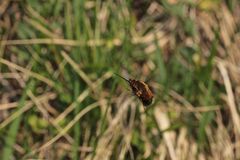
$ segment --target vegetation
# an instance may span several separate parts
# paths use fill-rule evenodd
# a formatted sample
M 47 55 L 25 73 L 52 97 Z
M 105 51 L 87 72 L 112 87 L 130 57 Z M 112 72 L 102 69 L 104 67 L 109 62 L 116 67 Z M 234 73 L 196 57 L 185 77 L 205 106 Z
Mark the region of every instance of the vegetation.
M 187 0 L 183 1 L 173 0 L 150 1 L 140 0 L 95 1 L 63 0 L 26 0 L 20 1 L 5 0 L 0 3 L 0 155 L 2 160 L 13 159 L 81 159 L 90 160 L 161 159 L 192 159 L 240 159 L 240 62 L 240 2 L 236 0 Z M 127 83 L 113 73 L 117 73 L 125 77 L 145 81 L 151 86 L 154 93 L 154 102 L 144 110 L 143 105 L 131 92 Z

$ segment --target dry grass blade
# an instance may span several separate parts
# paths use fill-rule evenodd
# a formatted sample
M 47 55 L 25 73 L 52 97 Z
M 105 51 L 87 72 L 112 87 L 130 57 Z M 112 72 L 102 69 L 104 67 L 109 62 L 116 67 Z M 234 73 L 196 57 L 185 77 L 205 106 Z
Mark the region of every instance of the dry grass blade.
M 56 144 L 57 146 L 57 148 L 62 148 L 67 151 L 70 152 L 72 147 L 70 144 L 67 144 L 65 143 L 60 142 Z M 78 148 L 78 152 L 79 151 L 83 153 L 92 152 L 93 150 L 93 148 L 88 146 L 82 146 Z
M 221 109 L 222 108 L 218 105 L 210 106 L 202 106 L 191 108 L 184 108 L 186 107 L 182 105 L 178 105 L 180 104 L 174 102 L 170 102 L 168 105 L 168 107 L 163 109 L 164 111 L 168 112 L 172 112 L 187 113 L 191 112 L 194 113 L 204 112 L 217 111 Z
M 71 57 L 66 54 L 66 52 L 62 51 L 61 54 L 64 58 L 73 68 L 78 74 L 88 85 L 91 89 L 95 88 L 95 84 L 91 82 L 91 81 L 88 77 L 79 67 L 71 58 Z
M 89 148 L 88 145 L 89 141 L 91 137 L 89 136 L 91 136 L 91 132 L 90 129 L 86 128 L 83 141 L 82 148 Z M 80 159 L 84 159 L 85 156 L 87 151 L 85 150 L 86 151 L 82 150 L 81 149 L 80 157 L 79 155 Z M 92 151 L 92 147 L 91 150 L 89 151 Z
M 233 122 L 236 130 L 239 136 L 240 134 L 240 120 L 238 112 L 236 106 L 234 97 L 232 89 L 232 87 L 228 74 L 227 70 L 223 63 L 219 62 L 218 65 L 220 71 L 222 75 L 224 81 L 225 87 L 227 94 L 229 107 L 231 112 Z
M 58 38 L 44 38 L 42 39 L 32 39 L 14 40 L 0 40 L 0 44 L 2 44 L 2 46 L 9 45 L 25 45 L 42 44 L 60 45 L 63 46 L 73 46 L 71 47 L 78 46 L 87 46 L 91 47 L 98 46 L 102 46 L 107 45 L 109 41 L 102 39 L 100 40 L 90 40 L 86 42 L 81 41 L 77 40 L 62 39 Z M 113 43 L 113 45 L 117 46 L 121 45 L 122 42 L 118 39 L 109 40 Z
M 0 110 L 5 110 L 17 107 L 18 105 L 18 103 L 16 102 L 11 102 L 13 103 L 0 104 Z
M 75 116 L 73 120 L 69 122 L 67 126 L 63 128 L 63 130 L 50 140 L 37 149 L 36 149 L 29 153 L 32 154 L 34 154 L 41 151 L 42 150 L 50 146 L 51 145 L 64 135 L 68 132 L 71 127 L 72 129 L 72 127 L 76 122 L 80 120 L 82 116 L 83 116 L 90 111 L 97 107 L 98 107 L 99 103 L 100 102 L 95 102 L 97 103 L 94 103 L 90 105 L 85 108 Z M 28 156 L 27 154 L 26 156 Z
M 39 111 L 40 111 L 44 118 L 45 119 L 49 122 L 48 123 L 52 124 L 59 132 L 63 130 L 62 129 L 58 124 L 53 123 L 53 118 L 49 115 L 48 111 L 44 108 L 42 104 L 45 101 L 39 101 L 41 100 L 36 97 L 35 98 L 34 94 L 30 91 L 27 92 L 28 95 L 37 107 Z M 73 138 L 67 134 L 63 136 L 68 140 L 68 142 L 72 144 L 73 142 Z
M 54 124 L 57 124 L 72 111 L 73 111 L 73 108 L 74 110 L 76 104 L 81 102 L 89 95 L 90 91 L 91 90 L 87 89 L 81 93 L 75 101 L 64 110 L 64 112 L 63 112 L 54 120 Z M 102 77 L 97 80 L 95 84 L 97 84 L 94 86 L 97 86 L 101 84 L 101 83 L 112 76 L 112 73 L 111 72 L 107 72 L 107 73 L 102 76 Z
M 171 89 L 170 94 L 171 96 L 178 101 L 184 104 L 184 106 L 188 109 L 186 110 L 192 111 L 196 110 L 195 109 L 193 105 L 189 102 L 182 96 L 176 92 L 172 90 Z M 199 113 L 195 113 L 197 114 L 194 114 L 199 120 L 201 116 Z
M 37 73 L 31 71 L 15 64 L 11 62 L 4 59 L 0 58 L 0 63 L 2 63 L 8 66 L 24 73 L 25 75 L 33 77 L 47 84 L 51 87 L 55 86 L 54 85 L 54 82 L 47 78 Z
M 31 102 L 29 102 L 24 106 L 17 111 L 15 112 L 6 119 L 0 124 L 0 130 L 2 129 L 15 119 L 23 113 L 30 109 L 33 105 L 34 103 L 30 101 Z M 54 93 L 50 93 L 39 97 L 39 101 L 41 102 L 42 101 L 49 101 L 47 100 L 52 99 L 56 96 L 55 95 Z
M 156 108 L 154 113 L 155 117 L 155 118 L 160 129 L 160 130 L 164 130 L 170 127 L 170 124 L 169 119 L 166 114 L 162 113 L 161 109 L 159 109 L 160 106 L 157 107 L 159 108 Z M 177 157 L 175 152 L 174 143 L 173 131 L 167 131 L 169 132 L 164 132 L 163 134 L 164 140 L 167 146 L 169 153 L 170 156 L 172 160 L 177 160 Z
M 74 40 L 63 39 L 53 38 L 45 38 L 41 39 L 29 39 L 13 40 L 1 40 L 0 43 L 2 43 L 2 45 L 11 45 L 9 46 L 16 45 L 25 45 L 42 44 L 50 44 L 69 46 L 82 46 L 83 44 L 83 42 Z
M 27 104 L 17 111 L 15 112 L 1 123 L 0 126 L 0 130 L 7 126 L 7 125 L 19 116 L 31 108 L 32 108 L 33 104 L 34 103 L 29 103 Z
M 48 29 L 38 22 L 32 19 L 25 16 L 26 17 L 23 17 L 25 21 L 36 29 L 38 30 L 47 36 L 53 38 L 58 38 L 59 36 L 54 33 L 53 33 L 50 31 Z
M 35 20 L 36 19 L 42 23 L 47 24 L 48 24 L 48 21 L 35 10 L 33 10 L 35 9 L 30 6 L 32 5 L 27 5 L 26 7 L 27 13 L 28 11 L 30 16 L 31 14 L 31 18 L 32 16 Z
M 77 101 L 75 101 L 64 110 L 64 112 L 63 112 L 54 120 L 54 124 L 56 124 L 56 125 L 68 115 L 75 107 L 77 103 L 81 103 L 88 95 L 89 94 L 89 90 L 88 89 L 86 90 L 80 94 L 76 100 Z
M 43 108 L 40 102 L 34 95 L 32 92 L 33 91 L 27 91 L 27 94 L 36 105 L 38 109 L 46 120 L 48 120 L 49 114 L 48 116 L 48 112 L 45 110 L 44 106 Z
M 182 160 L 187 159 L 187 157 L 189 150 L 189 142 L 187 140 L 187 129 L 185 128 L 181 128 L 179 134 L 177 141 L 176 150 L 176 154 L 178 158 Z
M 93 159 L 96 160 L 103 159 L 108 160 L 110 157 L 113 151 L 113 148 L 117 140 L 121 134 L 119 134 L 122 129 L 123 131 L 123 129 L 120 122 L 123 120 L 124 115 L 126 112 L 128 107 L 132 102 L 133 99 L 129 98 L 121 97 L 121 102 L 124 102 L 119 105 L 119 109 L 116 115 L 111 121 L 108 127 L 104 132 L 102 136 L 99 138 L 96 149 L 96 154 Z
M 0 5 L 0 15 L 2 15 L 4 13 L 8 6 L 10 2 L 10 0 L 4 0 L 6 1 L 2 1 L 2 3 Z

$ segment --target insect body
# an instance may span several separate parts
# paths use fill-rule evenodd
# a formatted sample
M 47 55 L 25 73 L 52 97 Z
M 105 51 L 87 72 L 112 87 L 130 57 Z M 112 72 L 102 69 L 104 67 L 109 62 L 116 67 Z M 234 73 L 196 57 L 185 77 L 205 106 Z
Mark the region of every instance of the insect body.
M 144 82 L 132 79 L 127 79 L 117 74 L 116 75 L 128 82 L 133 92 L 142 102 L 144 106 L 147 106 L 151 104 L 153 99 L 153 94 L 148 85 Z

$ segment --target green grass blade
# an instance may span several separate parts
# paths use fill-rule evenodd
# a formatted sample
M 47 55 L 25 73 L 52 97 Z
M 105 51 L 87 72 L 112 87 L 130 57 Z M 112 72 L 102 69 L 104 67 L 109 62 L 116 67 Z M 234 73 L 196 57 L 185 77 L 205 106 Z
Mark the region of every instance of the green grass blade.
M 14 120 L 10 126 L 10 127 L 6 135 L 5 143 L 2 154 L 2 160 L 10 160 L 13 155 L 13 147 L 16 141 L 16 136 L 18 132 L 20 123 L 22 119 L 22 115 L 20 116 Z M 28 90 L 32 90 L 34 87 L 34 82 L 32 79 L 27 85 L 25 89 L 19 102 L 18 107 L 19 109 L 25 105 L 26 100 L 27 96 L 27 92 Z

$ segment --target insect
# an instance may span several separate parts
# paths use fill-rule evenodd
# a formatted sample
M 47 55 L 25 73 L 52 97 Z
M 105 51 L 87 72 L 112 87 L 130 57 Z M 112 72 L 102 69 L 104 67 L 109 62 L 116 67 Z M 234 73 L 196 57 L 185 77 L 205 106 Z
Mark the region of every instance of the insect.
M 153 94 L 148 85 L 144 82 L 132 79 L 127 79 L 123 77 L 122 76 L 115 73 L 118 76 L 128 82 L 134 94 L 141 100 L 143 105 L 146 106 L 150 105 L 152 102 L 153 98 Z

